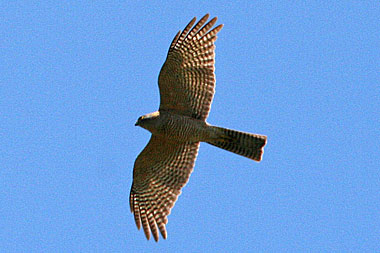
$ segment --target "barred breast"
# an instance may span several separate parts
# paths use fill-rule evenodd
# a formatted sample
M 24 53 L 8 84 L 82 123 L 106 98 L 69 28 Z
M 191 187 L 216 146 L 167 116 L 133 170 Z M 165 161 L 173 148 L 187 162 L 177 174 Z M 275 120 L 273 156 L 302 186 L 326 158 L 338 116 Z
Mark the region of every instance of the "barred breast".
M 160 127 L 160 132 L 169 138 L 174 139 L 178 141 L 185 142 L 198 142 L 208 140 L 211 134 L 205 121 L 200 120 L 186 116 L 169 113 L 162 113 L 160 116 L 162 123 Z

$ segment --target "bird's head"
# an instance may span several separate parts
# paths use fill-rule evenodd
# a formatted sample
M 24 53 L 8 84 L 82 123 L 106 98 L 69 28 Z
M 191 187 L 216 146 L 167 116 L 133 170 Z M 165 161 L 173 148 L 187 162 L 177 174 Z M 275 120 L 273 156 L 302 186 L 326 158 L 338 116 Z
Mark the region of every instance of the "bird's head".
M 152 130 L 156 128 L 156 123 L 157 123 L 156 119 L 158 119 L 159 115 L 159 111 L 155 111 L 157 112 L 150 113 L 139 117 L 136 123 L 135 122 L 135 126 L 139 126 L 152 132 Z

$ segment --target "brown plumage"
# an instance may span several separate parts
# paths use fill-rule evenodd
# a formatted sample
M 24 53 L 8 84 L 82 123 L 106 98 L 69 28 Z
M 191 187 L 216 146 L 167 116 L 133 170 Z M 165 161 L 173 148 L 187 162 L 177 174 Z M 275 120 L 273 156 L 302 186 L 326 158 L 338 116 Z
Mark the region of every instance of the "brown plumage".
M 147 239 L 152 235 L 157 242 L 160 234 L 166 239 L 167 235 L 166 229 L 167 217 L 181 192 L 182 187 L 186 184 L 193 169 L 201 140 L 202 141 L 257 161 L 261 160 L 267 136 L 251 134 L 209 125 L 206 121 L 214 94 L 215 79 L 214 70 L 214 44 L 218 32 L 222 29 L 222 24 L 212 29 L 216 22 L 216 17 L 205 23 L 210 15 L 206 14 L 196 25 L 194 17 L 183 31 L 178 32 L 170 46 L 167 58 L 160 72 L 159 79 L 160 99 L 160 106 L 158 111 L 139 118 L 136 124 L 146 129 L 152 133 L 150 141 L 136 159 L 133 174 L 133 182 L 130 195 L 130 207 L 133 214 L 138 228 L 142 226 Z

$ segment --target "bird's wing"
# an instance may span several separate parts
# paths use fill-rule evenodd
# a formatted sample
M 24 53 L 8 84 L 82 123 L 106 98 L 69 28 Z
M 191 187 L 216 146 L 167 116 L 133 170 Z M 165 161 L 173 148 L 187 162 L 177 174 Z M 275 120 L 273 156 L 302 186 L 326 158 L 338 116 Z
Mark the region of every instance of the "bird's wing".
M 151 231 L 155 240 L 158 241 L 159 231 L 165 240 L 167 235 L 165 226 L 167 222 L 167 217 L 181 192 L 181 188 L 186 184 L 193 169 L 199 146 L 199 143 L 181 143 L 158 136 L 152 135 L 150 141 L 137 158 L 135 162 L 133 174 L 133 182 L 130 195 L 130 207 L 135 219 L 138 229 L 142 226 L 147 239 L 149 240 Z
M 207 118 L 210 108 L 214 93 L 215 80 L 214 69 L 214 52 L 215 48 L 214 43 L 217 37 L 217 33 L 222 29 L 223 25 L 220 25 L 210 30 L 216 22 L 217 18 L 215 17 L 205 24 L 209 16 L 207 13 L 193 28 L 196 18 L 193 18 L 183 31 L 179 31 L 173 40 L 170 46 L 167 58 L 160 72 L 158 83 L 160 91 L 160 110 L 172 111 L 178 114 L 184 115 L 204 120 Z

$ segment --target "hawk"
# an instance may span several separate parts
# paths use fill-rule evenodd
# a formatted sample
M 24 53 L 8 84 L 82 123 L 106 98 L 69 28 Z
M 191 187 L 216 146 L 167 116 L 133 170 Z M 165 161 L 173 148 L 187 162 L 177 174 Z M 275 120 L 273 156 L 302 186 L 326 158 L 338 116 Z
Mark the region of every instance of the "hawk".
M 262 160 L 263 148 L 266 143 L 266 136 L 242 132 L 214 126 L 206 123 L 214 93 L 215 80 L 214 69 L 214 43 L 217 38 L 217 33 L 222 29 L 223 25 L 219 25 L 212 29 L 216 22 L 216 16 L 208 22 L 208 13 L 195 24 L 196 18 L 192 19 L 182 32 L 178 32 L 171 43 L 166 60 L 160 72 L 158 82 L 160 94 L 160 105 L 158 111 L 139 117 L 135 125 L 150 131 L 152 135 L 148 144 L 138 156 L 134 164 L 133 179 L 130 195 L 130 208 L 139 230 L 142 226 L 146 237 L 149 241 L 151 233 L 156 241 L 158 241 L 160 232 L 163 238 L 167 238 L 166 226 L 167 222 L 167 217 L 181 192 L 181 188 L 186 184 L 193 169 L 201 141 L 257 161 Z

